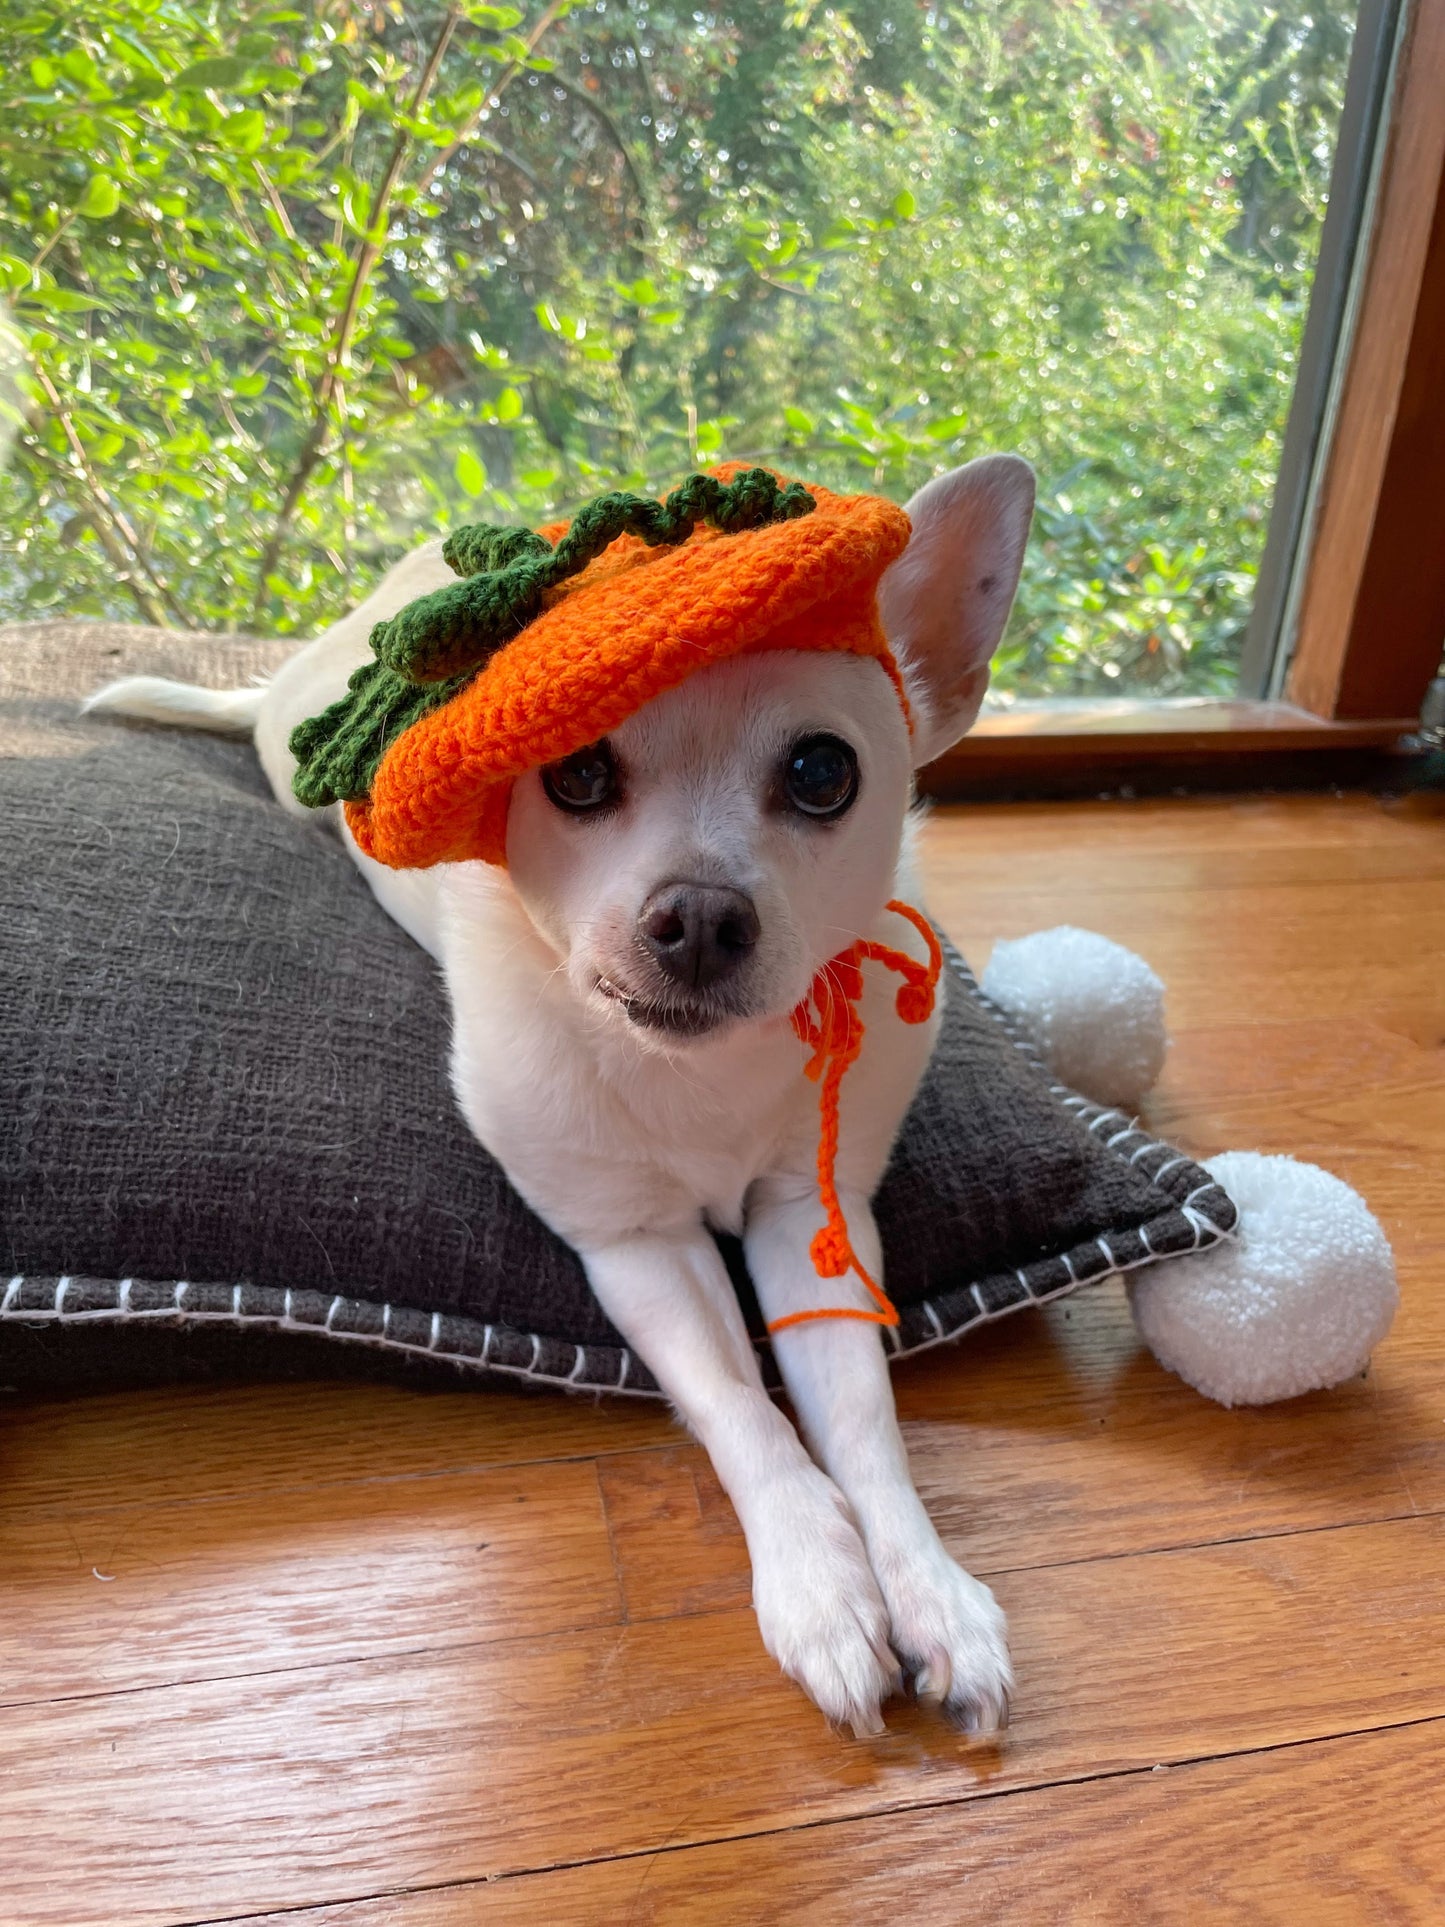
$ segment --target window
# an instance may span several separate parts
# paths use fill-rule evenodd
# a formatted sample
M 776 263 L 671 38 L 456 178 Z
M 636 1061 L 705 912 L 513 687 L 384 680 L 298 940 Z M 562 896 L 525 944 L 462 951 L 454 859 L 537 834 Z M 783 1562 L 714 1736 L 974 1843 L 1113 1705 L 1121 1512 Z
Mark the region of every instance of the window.
M 374 7 L 338 0 L 244 7 L 105 0 L 67 14 L 42 49 L 23 10 L 0 5 L 0 267 L 9 304 L 8 457 L 0 474 L 0 616 L 129 614 L 183 626 L 309 632 L 354 601 L 404 545 L 461 519 L 537 521 L 606 485 L 661 489 L 692 466 L 731 454 L 902 496 L 929 474 L 988 447 L 1020 448 L 1041 472 L 1039 523 L 975 754 L 1037 734 L 1043 698 L 1053 747 L 1078 727 L 1124 721 L 1117 699 L 1291 697 L 1324 716 L 1386 714 L 1346 667 L 1358 590 L 1387 569 L 1330 461 L 1371 425 L 1393 428 L 1427 273 L 1440 155 L 1442 0 L 1352 3 L 1076 0 L 678 5 L 652 0 Z M 1429 646 L 1420 638 L 1387 692 L 1398 724 Z M 1393 262 L 1394 334 L 1377 314 L 1381 251 Z M 1238 707 L 1187 712 L 1196 735 L 1239 722 Z M 1413 620 L 1427 628 L 1445 595 L 1431 580 Z M 1385 432 L 1371 487 L 1385 488 L 1393 437 Z

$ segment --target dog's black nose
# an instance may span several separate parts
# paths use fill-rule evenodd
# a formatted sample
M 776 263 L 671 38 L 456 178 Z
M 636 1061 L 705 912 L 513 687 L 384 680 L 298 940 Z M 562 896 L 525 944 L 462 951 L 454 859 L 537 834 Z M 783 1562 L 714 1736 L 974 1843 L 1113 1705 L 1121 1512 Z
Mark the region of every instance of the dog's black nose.
M 640 942 L 665 976 L 688 989 L 704 989 L 731 975 L 747 959 L 758 941 L 761 926 L 752 900 L 738 890 L 720 886 L 675 882 L 661 887 L 648 898 L 639 915 L 637 927 Z

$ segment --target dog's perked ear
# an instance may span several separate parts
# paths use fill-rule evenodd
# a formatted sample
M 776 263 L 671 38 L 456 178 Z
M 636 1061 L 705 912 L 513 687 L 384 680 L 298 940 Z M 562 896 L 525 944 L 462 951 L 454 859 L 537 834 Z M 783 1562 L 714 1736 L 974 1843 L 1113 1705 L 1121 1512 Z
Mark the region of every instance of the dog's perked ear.
M 1017 586 L 1033 510 L 1035 487 L 1033 469 L 1019 456 L 1000 454 L 981 457 L 928 483 L 906 504 L 914 529 L 905 553 L 882 576 L 877 597 L 884 629 L 901 665 L 915 714 L 913 761 L 919 767 L 951 746 L 973 723 L 987 687 L 990 659 L 1002 635 Z

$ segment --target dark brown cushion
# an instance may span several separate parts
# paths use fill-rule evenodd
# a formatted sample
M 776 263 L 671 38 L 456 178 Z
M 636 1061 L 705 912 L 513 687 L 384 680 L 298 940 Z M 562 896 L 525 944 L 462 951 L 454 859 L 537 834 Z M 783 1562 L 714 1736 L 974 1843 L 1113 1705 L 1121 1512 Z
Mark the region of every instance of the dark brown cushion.
M 592 1299 L 576 1256 L 534 1217 L 463 1125 L 448 1088 L 446 1001 L 433 964 L 379 909 L 327 825 L 299 823 L 275 807 L 248 746 L 201 735 L 76 716 L 74 697 L 120 671 L 159 670 L 222 686 L 274 665 L 290 646 L 92 625 L 35 624 L 0 632 L 0 1383 L 71 1381 L 210 1370 L 307 1370 L 352 1356 L 510 1374 L 569 1386 L 649 1391 L 653 1383 Z M 1233 1206 L 1202 1170 L 1136 1128 L 1053 1084 L 952 957 L 944 1032 L 877 1199 L 890 1291 L 903 1314 L 894 1349 L 905 1353 L 1122 1269 L 1210 1243 L 1233 1227 Z

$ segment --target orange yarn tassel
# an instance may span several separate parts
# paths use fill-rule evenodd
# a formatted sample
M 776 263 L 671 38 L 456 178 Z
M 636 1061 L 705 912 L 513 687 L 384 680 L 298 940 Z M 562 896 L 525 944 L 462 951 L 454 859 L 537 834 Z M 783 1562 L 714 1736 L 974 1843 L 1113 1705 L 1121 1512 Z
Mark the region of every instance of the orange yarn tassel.
M 871 1297 L 874 1308 L 839 1307 L 800 1311 L 770 1322 L 769 1334 L 810 1321 L 843 1318 L 894 1327 L 900 1322 L 897 1310 L 854 1252 L 837 1192 L 835 1171 L 839 1132 L 839 1100 L 842 1078 L 861 1053 L 865 1027 L 857 1007 L 862 995 L 862 964 L 868 960 L 882 963 L 905 978 L 896 995 L 897 1015 L 910 1025 L 925 1022 L 932 1013 L 943 961 L 940 944 L 926 917 L 902 900 L 890 900 L 886 908 L 911 922 L 927 945 L 929 962 L 922 966 L 904 951 L 861 938 L 825 965 L 792 1015 L 794 1033 L 814 1051 L 805 1071 L 811 1080 L 821 1081 L 818 1180 L 826 1220 L 809 1249 L 819 1277 L 836 1278 L 855 1271 Z

